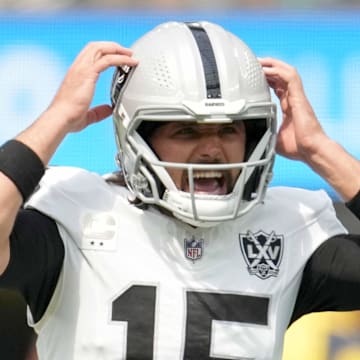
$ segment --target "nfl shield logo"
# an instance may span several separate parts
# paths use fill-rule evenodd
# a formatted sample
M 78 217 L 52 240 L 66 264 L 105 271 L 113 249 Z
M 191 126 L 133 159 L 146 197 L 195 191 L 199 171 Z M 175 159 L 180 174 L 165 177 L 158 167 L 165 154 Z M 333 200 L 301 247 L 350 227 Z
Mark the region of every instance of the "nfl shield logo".
M 203 239 L 198 239 L 197 241 L 194 236 L 190 239 L 184 239 L 185 256 L 190 260 L 194 261 L 199 259 L 202 257 L 203 249 Z
M 245 234 L 239 234 L 240 246 L 245 260 L 247 264 L 249 273 L 257 276 L 261 279 L 265 279 L 273 276 L 277 276 L 279 271 L 279 266 L 281 262 L 283 251 L 283 236 L 275 234 L 275 231 L 268 234 L 263 231 L 259 231 L 255 233 L 249 231 Z

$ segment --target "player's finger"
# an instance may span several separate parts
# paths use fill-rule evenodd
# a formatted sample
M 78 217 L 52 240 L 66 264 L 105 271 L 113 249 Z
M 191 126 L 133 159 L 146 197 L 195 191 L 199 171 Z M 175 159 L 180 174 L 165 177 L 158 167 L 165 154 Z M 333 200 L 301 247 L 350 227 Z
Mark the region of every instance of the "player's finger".
M 297 77 L 297 73 L 296 69 L 292 66 L 280 60 L 274 58 L 268 57 L 264 58 L 259 58 L 259 61 L 263 68 L 263 70 L 267 78 L 273 77 L 274 79 L 278 78 L 283 80 L 284 81 L 288 82 L 292 79 L 296 77 Z
M 97 72 L 100 72 L 112 66 L 117 66 L 117 67 L 125 65 L 127 65 L 131 67 L 135 66 L 138 64 L 138 60 L 132 57 L 125 55 L 112 54 L 108 54 L 98 59 L 94 65 Z
M 83 49 L 79 54 L 79 58 L 86 57 L 90 54 L 94 54 L 94 59 L 95 59 L 104 55 L 109 54 L 121 54 L 131 56 L 133 52 L 132 49 L 123 46 L 115 42 L 109 41 L 98 41 L 96 42 L 89 42 Z
M 86 119 L 87 125 L 98 122 L 106 118 L 112 114 L 112 110 L 111 106 L 107 105 L 99 105 L 87 111 Z
M 289 64 L 279 59 L 274 58 L 270 57 L 266 57 L 262 58 L 258 58 L 259 61 L 262 66 L 265 67 L 274 68 L 272 67 L 285 68 L 291 68 L 293 67 Z

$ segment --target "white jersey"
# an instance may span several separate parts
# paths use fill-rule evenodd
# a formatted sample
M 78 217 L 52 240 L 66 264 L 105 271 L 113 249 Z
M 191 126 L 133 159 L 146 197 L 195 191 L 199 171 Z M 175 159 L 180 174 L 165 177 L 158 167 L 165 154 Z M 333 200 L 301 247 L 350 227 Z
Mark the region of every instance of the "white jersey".
M 29 321 L 38 334 L 38 352 L 40 360 L 87 360 L 152 359 L 156 360 L 213 359 L 280 360 L 282 355 L 283 338 L 292 313 L 305 263 L 317 247 L 329 237 L 346 231 L 336 218 L 330 199 L 323 191 L 313 192 L 282 187 L 269 189 L 264 202 L 247 215 L 211 228 L 194 228 L 152 209 L 142 210 L 128 203 L 126 188 L 107 184 L 101 176 L 74 168 L 55 168 L 48 171 L 41 182 L 41 188 L 30 200 L 28 204 L 56 219 L 65 247 L 64 264 L 56 290 L 44 315 L 38 323 L 32 324 L 30 314 Z

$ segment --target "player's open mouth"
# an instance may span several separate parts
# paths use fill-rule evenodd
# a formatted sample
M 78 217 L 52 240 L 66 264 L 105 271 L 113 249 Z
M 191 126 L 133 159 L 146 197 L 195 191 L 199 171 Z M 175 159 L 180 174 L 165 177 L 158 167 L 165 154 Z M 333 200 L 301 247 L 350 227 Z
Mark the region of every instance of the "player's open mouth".
M 227 183 L 226 178 L 224 172 L 216 171 L 197 171 L 193 173 L 194 189 L 195 193 L 202 194 L 220 195 L 224 195 L 228 193 Z M 188 179 L 186 179 L 186 185 L 184 191 L 189 191 L 188 186 Z

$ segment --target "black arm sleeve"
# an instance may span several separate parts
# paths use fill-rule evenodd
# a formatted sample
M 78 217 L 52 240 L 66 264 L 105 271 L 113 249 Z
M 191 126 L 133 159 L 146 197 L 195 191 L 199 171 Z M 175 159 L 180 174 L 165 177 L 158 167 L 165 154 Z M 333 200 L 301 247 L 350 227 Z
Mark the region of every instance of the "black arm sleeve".
M 346 203 L 346 205 L 357 218 L 360 219 L 360 191 L 359 191 L 354 198 L 350 200 L 350 201 Z
M 54 221 L 48 217 L 34 210 L 20 210 L 15 222 L 14 228 L 10 237 L 10 260 L 7 268 L 0 278 L 0 287 L 14 289 L 20 292 L 29 306 L 35 321 L 40 319 L 47 307 L 57 283 L 63 262 L 64 254 L 64 246 L 56 225 Z
M 360 310 L 360 235 L 339 235 L 328 240 L 317 249 L 308 261 L 304 270 L 300 288 L 290 324 L 307 313 L 323 311 L 339 311 Z

